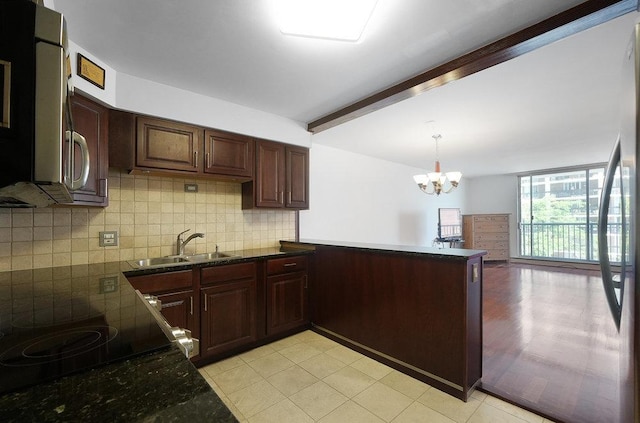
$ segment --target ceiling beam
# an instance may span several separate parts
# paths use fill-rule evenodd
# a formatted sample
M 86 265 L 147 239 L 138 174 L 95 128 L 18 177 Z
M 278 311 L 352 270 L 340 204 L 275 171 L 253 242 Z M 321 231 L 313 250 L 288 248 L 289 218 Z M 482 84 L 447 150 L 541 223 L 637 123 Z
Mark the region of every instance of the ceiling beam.
M 589 0 L 559 14 L 499 40 L 381 91 L 325 116 L 308 123 L 307 130 L 312 133 L 317 133 L 420 94 L 431 89 L 462 78 L 524 54 L 538 48 L 638 9 L 640 0 Z

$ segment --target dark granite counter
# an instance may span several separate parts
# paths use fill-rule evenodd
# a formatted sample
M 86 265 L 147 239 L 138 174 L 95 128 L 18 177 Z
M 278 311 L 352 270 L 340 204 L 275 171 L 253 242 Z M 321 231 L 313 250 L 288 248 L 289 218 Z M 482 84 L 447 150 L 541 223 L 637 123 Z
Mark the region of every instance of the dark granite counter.
M 172 346 L 164 350 L 109 365 L 78 374 L 64 377 L 52 382 L 0 396 L 0 421 L 7 422 L 167 422 L 238 422 L 236 419 L 195 368 L 180 352 L 176 347 Z
M 164 265 L 160 267 L 144 268 L 139 268 L 131 265 L 130 261 L 124 261 L 120 263 L 120 271 L 128 275 L 141 275 L 157 273 L 163 273 L 169 271 L 187 270 L 196 267 L 206 267 L 215 266 L 254 260 L 272 257 L 298 254 L 313 253 L 306 247 L 275 247 L 255 249 L 248 249 L 224 252 L 234 256 L 228 259 L 212 261 L 213 262 L 191 262 L 173 263 L 169 265 Z
M 139 355 L 54 379 L 50 377 L 40 383 L 0 394 L 0 422 L 66 422 L 71 421 L 94 422 L 183 422 L 238 422 L 189 360 L 183 356 L 174 345 L 152 350 L 141 347 Z M 76 304 L 78 298 L 91 298 L 90 316 L 116 313 L 116 319 L 141 318 L 140 310 L 135 310 L 133 304 L 133 290 L 125 275 L 137 275 L 219 265 L 292 254 L 310 253 L 306 250 L 273 247 L 229 252 L 235 258 L 208 263 L 182 263 L 172 266 L 147 269 L 136 269 L 127 261 L 4 272 L 0 272 L 0 347 L 2 347 L 2 333 L 11 333 L 13 321 L 18 318 L 23 319 L 20 309 L 24 308 L 27 315 L 41 308 L 43 302 L 52 306 L 51 314 L 70 317 L 69 304 Z
M 147 340 L 131 340 L 133 329 L 146 332 L 149 325 L 157 325 L 144 305 L 137 303 L 133 289 L 121 271 L 122 263 L 114 262 L 5 272 L 0 272 L 0 358 L 5 359 L 3 351 L 7 350 L 9 335 L 27 325 L 42 327 L 48 316 L 55 316 L 55 322 L 71 325 L 80 318 L 82 325 L 89 321 L 103 321 L 108 315 L 109 325 L 116 325 L 120 331 L 118 337 L 109 343 L 111 349 L 130 348 L 132 354 L 96 366 L 86 367 L 57 377 L 44 374 L 28 384 L 18 384 L 14 389 L 7 389 L 8 381 L 0 383 L 4 393 L 0 395 L 0 422 L 166 422 L 238 422 L 189 360 L 159 332 L 166 342 L 151 346 Z M 24 375 L 32 375 L 35 371 L 25 368 Z M 7 368 L 0 366 L 0 372 L 8 372 Z
M 436 257 L 442 259 L 462 259 L 466 260 L 475 257 L 486 255 L 486 250 L 479 250 L 452 248 L 444 248 L 380 244 L 351 242 L 303 239 L 297 242 L 293 241 L 281 241 L 282 248 L 293 249 L 297 248 L 300 249 L 311 246 L 324 246 L 339 247 L 363 250 L 370 250 L 382 252 L 416 255 L 423 255 Z

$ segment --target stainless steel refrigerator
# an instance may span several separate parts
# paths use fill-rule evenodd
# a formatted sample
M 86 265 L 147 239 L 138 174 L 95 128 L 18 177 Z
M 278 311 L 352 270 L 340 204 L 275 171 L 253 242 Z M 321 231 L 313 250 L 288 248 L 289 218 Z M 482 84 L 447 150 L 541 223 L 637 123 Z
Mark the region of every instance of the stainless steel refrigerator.
M 622 100 L 620 132 L 606 170 L 600 205 L 598 227 L 598 240 L 600 264 L 605 292 L 613 317 L 620 334 L 620 422 L 625 423 L 640 423 L 640 389 L 639 385 L 640 327 L 640 299 L 639 278 L 636 272 L 640 267 L 640 260 L 638 256 L 640 252 L 640 199 L 638 195 L 639 179 L 640 173 L 637 168 L 640 151 L 640 121 L 639 117 L 640 93 L 640 24 L 636 24 L 625 56 L 622 79 Z

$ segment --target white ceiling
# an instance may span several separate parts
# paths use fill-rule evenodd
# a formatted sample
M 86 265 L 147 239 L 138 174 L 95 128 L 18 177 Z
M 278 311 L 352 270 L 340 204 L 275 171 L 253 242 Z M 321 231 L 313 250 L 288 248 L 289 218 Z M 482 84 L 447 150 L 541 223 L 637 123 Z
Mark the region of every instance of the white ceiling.
M 357 44 L 284 36 L 277 28 L 270 0 L 53 0 L 53 7 L 65 14 L 71 39 L 118 71 L 307 123 L 392 85 L 579 4 L 581 0 L 447 0 L 380 0 L 362 39 Z M 620 65 L 636 14 L 630 14 L 497 66 L 312 136 L 313 143 L 340 148 L 413 166 L 431 168 L 436 149 L 427 122 L 435 120 L 436 131 L 443 135 L 440 147 L 443 170 L 461 170 L 466 177 L 606 161 L 615 134 Z

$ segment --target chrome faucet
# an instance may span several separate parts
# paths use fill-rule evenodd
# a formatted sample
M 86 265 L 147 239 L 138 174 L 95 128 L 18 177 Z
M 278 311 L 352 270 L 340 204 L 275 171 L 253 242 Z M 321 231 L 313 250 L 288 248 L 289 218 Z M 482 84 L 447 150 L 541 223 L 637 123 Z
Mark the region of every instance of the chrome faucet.
M 206 237 L 204 233 L 195 233 L 189 236 L 186 240 L 182 241 L 182 235 L 191 230 L 192 229 L 188 229 L 178 234 L 176 244 L 176 254 L 179 255 L 183 255 L 184 253 L 185 246 L 193 239 L 197 237 L 202 238 Z

